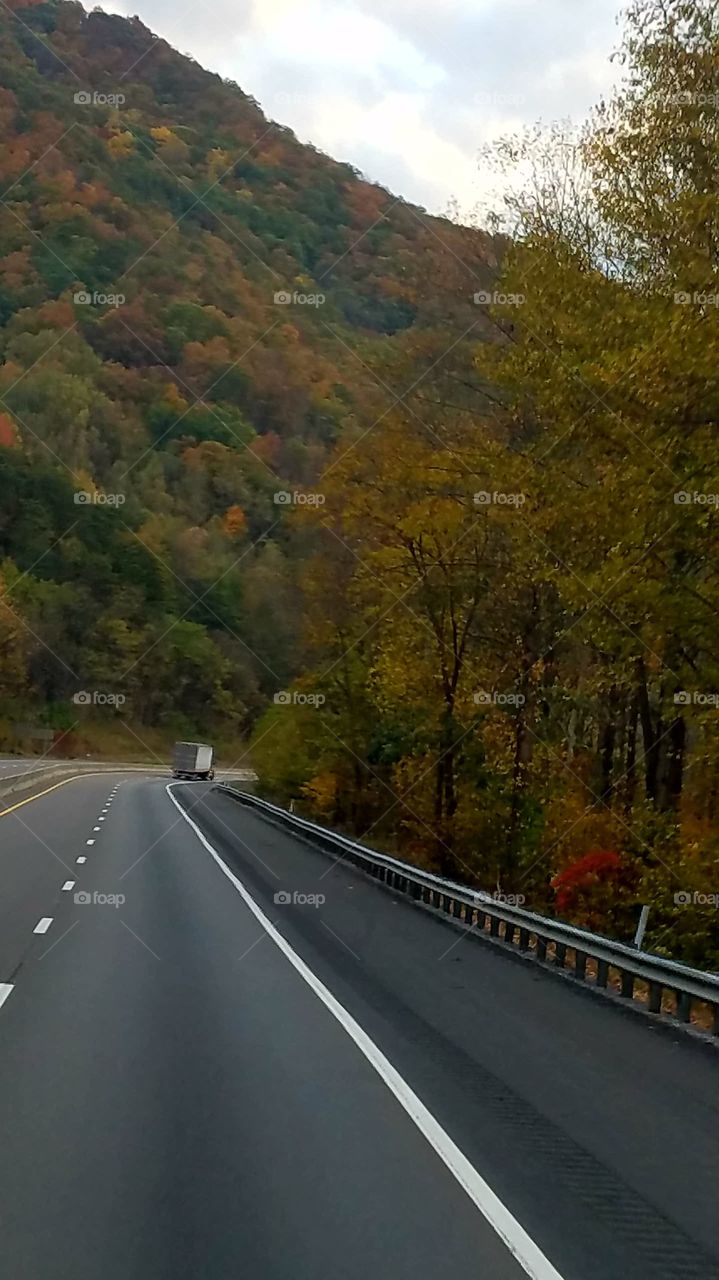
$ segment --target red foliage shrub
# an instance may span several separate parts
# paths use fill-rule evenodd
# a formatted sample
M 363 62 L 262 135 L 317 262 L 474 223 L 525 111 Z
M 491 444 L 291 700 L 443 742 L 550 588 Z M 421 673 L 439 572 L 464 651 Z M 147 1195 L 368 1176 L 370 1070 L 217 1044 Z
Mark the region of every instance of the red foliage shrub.
M 631 863 L 627 863 L 618 852 L 610 850 L 592 850 L 572 863 L 554 877 L 551 883 L 556 895 L 556 906 L 559 913 L 581 926 L 592 930 L 622 934 L 630 927 L 636 877 Z
M 555 890 L 557 907 L 561 911 L 569 910 L 578 895 L 615 877 L 622 869 L 622 861 L 620 855 L 614 851 L 593 850 L 589 852 L 568 866 L 550 882 Z

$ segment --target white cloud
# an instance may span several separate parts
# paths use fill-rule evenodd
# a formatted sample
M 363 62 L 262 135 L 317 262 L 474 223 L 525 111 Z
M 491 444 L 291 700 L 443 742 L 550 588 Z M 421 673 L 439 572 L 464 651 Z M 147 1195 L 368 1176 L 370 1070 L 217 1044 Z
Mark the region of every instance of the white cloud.
M 172 0 L 140 0 L 139 17 L 182 52 L 189 52 L 206 67 L 234 80 L 259 101 L 269 116 L 293 128 L 300 138 L 360 168 L 398 193 L 438 211 L 454 196 L 466 208 L 486 189 L 476 161 L 479 146 L 523 123 L 569 116 L 580 120 L 612 82 L 614 71 L 607 58 L 618 40 L 615 19 L 621 0 L 471 0 L 366 0 L 255 0 L 238 8 L 228 0 L 218 0 L 208 22 L 208 11 L 193 3 L 177 4 Z M 138 0 L 110 0 L 116 12 L 137 12 Z

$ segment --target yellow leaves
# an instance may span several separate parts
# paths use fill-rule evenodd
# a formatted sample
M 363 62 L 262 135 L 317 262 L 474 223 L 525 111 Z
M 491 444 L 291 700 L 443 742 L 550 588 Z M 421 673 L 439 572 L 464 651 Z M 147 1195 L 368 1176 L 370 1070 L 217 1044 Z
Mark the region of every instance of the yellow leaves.
M 413 502 L 400 522 L 400 529 L 406 537 L 414 539 L 429 535 L 434 539 L 436 545 L 458 537 L 467 520 L 468 504 L 453 497 L 427 495 L 426 498 Z
M 166 384 L 163 398 L 170 408 L 180 414 L 184 413 L 189 407 L 187 400 L 183 397 L 175 383 Z
M 338 790 L 338 780 L 336 775 L 328 769 L 317 774 L 301 787 L 302 794 L 310 801 L 313 811 L 320 815 L 330 816 L 334 812 L 335 808 Z
M 132 134 L 126 131 L 114 135 L 107 140 L 107 148 L 112 158 L 116 160 L 126 159 L 134 150 L 135 140 Z
M 151 128 L 150 133 L 153 139 L 158 145 L 163 159 L 168 166 L 184 164 L 189 158 L 191 150 L 186 143 L 179 138 L 172 130 L 165 126 Z
M 213 148 L 208 152 L 206 157 L 207 175 L 214 181 L 218 181 L 222 176 L 230 171 L 233 165 L 233 158 L 230 152 L 220 148 Z
M 77 490 L 94 495 L 99 491 L 89 471 L 82 468 L 74 472 Z
M 161 144 L 165 144 L 175 139 L 176 135 L 167 126 L 151 127 L 150 132 L 153 139 Z

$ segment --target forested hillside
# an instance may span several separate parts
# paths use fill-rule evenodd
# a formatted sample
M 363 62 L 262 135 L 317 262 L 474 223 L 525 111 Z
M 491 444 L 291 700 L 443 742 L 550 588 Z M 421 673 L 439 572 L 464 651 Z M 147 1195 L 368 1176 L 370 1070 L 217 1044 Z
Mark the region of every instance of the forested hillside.
M 285 518 L 298 486 L 315 486 L 337 441 L 361 437 L 393 402 L 384 384 L 395 367 L 423 368 L 426 351 L 477 324 L 472 281 L 460 259 L 485 283 L 497 261 L 490 238 L 435 220 L 297 140 L 289 130 L 267 120 L 252 98 L 178 54 L 136 21 L 84 10 L 76 3 L 15 3 L 0 12 L 0 335 L 3 363 L 0 372 L 0 575 L 2 583 L 0 694 L 6 746 L 12 744 L 12 721 L 32 719 L 67 729 L 78 719 L 72 699 L 78 689 L 108 690 L 125 698 L 124 717 L 147 728 L 162 723 L 179 732 L 245 733 L 270 696 L 304 666 L 296 572 L 306 553 L 302 535 L 289 532 Z
M 304 687 L 325 702 L 270 709 L 259 729 L 255 759 L 267 779 L 317 812 L 433 866 L 631 941 L 642 904 L 650 905 L 648 944 L 700 964 L 719 963 L 719 663 L 717 658 L 719 349 L 719 22 L 714 0 L 640 0 L 626 16 L 620 89 L 580 133 L 555 126 L 499 145 L 493 159 L 526 175 L 526 188 L 509 186 L 503 225 L 512 239 L 489 310 L 501 340 L 460 345 L 427 366 L 422 382 L 373 430 L 365 447 L 340 451 L 325 478 L 326 505 L 306 521 L 326 531 L 304 573 L 304 599 L 314 663 Z

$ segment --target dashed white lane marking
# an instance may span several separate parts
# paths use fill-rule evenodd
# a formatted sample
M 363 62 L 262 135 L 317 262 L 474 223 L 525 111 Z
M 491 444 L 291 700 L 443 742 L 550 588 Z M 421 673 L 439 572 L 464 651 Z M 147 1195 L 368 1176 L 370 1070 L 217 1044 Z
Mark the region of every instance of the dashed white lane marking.
M 86 857 L 84 856 L 79 856 L 75 861 L 79 864 L 84 864 L 86 861 Z
M 62 886 L 62 891 L 70 891 L 73 889 L 76 882 L 71 880 L 67 880 Z
M 92 829 L 96 832 L 98 832 L 102 829 L 98 826 L 96 826 Z
M 260 908 L 246 888 L 230 869 L 176 799 L 169 783 L 165 789 L 175 807 L 242 898 L 263 929 L 355 1044 L 466 1194 L 500 1238 L 531 1280 L 562 1280 L 561 1276 L 539 1247 L 458 1147 L 414 1091 L 361 1026 L 293 949 Z
M 0 1007 L 2 1006 L 12 991 L 14 984 L 4 983 L 0 983 Z
M 104 822 L 105 820 L 106 819 L 102 816 L 100 816 L 98 820 L 100 822 Z
M 96 843 L 94 839 L 89 839 L 85 842 L 87 846 L 92 846 Z
M 43 917 L 38 922 L 33 931 L 36 934 L 43 934 L 47 932 L 53 921 L 53 917 Z

